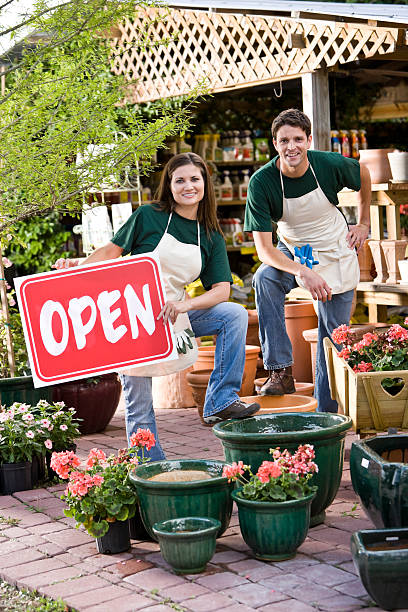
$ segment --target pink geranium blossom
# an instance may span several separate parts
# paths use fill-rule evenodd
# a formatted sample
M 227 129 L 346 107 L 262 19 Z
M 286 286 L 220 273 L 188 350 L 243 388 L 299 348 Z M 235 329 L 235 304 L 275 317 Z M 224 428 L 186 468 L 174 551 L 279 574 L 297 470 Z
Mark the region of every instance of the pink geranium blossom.
M 155 444 L 155 438 L 153 433 L 148 429 L 144 429 L 138 428 L 136 433 L 133 433 L 130 438 L 130 447 L 145 447 L 149 451 Z
M 246 467 L 242 461 L 237 462 L 233 462 L 231 465 L 228 465 L 224 466 L 222 476 L 228 478 L 228 482 L 234 479 L 239 475 L 243 475 Z

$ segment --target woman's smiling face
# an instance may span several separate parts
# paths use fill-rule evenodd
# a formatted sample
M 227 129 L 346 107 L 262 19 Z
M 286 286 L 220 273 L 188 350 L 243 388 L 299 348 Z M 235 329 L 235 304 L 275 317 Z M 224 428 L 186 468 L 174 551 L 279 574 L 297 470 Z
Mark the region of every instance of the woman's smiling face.
M 176 204 L 175 210 L 186 210 L 186 207 L 195 207 L 196 210 L 200 201 L 204 198 L 205 183 L 200 168 L 192 164 L 188 164 L 178 167 L 172 174 L 170 186 L 173 197 Z

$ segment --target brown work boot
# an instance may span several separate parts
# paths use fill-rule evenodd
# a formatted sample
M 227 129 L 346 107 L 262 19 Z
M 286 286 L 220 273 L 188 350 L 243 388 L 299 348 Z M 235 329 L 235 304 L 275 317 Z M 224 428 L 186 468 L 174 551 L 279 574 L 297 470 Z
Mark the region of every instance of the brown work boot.
M 278 395 L 291 394 L 296 392 L 294 381 L 292 374 L 292 367 L 288 365 L 288 367 L 281 369 L 269 371 L 269 377 L 261 389 L 260 394 L 263 395 Z

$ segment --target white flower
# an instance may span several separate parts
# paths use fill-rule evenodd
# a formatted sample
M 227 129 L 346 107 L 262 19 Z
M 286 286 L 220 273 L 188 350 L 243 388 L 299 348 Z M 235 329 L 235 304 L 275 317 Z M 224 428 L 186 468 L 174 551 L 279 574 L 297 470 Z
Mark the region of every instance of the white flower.
M 26 404 L 22 404 L 17 408 L 17 412 L 19 413 L 23 413 L 27 412 L 27 411 L 30 407 L 30 405 Z
M 8 412 L 1 412 L 0 415 L 0 422 L 2 423 L 6 422 L 9 418 L 9 416 Z
M 55 413 L 52 416 L 52 417 L 54 420 L 58 418 L 58 417 L 63 415 L 64 414 L 63 411 L 59 411 Z
M 48 431 L 52 431 L 54 427 L 52 424 L 51 424 L 47 427 Z
M 34 437 L 34 432 L 30 430 L 29 429 L 26 433 L 26 436 L 31 439 L 35 438 Z
M 43 419 L 41 419 L 41 423 L 43 427 L 49 428 L 50 424 L 51 424 L 49 419 L 45 418 Z
M 47 449 L 51 449 L 52 447 L 52 441 L 49 439 L 47 439 L 44 443 L 44 444 Z
M 49 404 L 46 400 L 42 399 L 43 400 L 39 400 L 37 404 L 37 407 L 48 407 L 49 405 Z
M 60 430 L 65 431 L 68 429 L 67 425 L 63 424 L 61 425 L 60 426 Z
M 60 402 L 55 402 L 54 405 L 57 406 L 61 407 L 61 408 L 65 407 L 65 403 L 62 401 Z
M 6 268 L 11 267 L 13 265 L 11 261 L 6 257 L 3 256 L 2 261 L 3 259 L 3 266 Z
M 30 413 L 27 413 L 23 414 L 22 418 L 24 421 L 31 422 L 34 420 L 34 416 Z

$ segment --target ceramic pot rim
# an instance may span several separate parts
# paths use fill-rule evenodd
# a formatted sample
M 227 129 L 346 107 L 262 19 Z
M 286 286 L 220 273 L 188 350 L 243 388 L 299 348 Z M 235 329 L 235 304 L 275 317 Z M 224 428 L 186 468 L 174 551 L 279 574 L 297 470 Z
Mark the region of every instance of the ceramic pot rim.
M 154 523 L 152 527 L 153 532 L 160 538 L 173 539 L 179 539 L 187 540 L 210 536 L 211 537 L 219 531 L 221 527 L 221 522 L 217 519 L 209 517 L 203 517 L 189 516 L 187 517 L 180 517 L 176 519 L 170 519 Z M 187 532 L 181 532 L 175 531 L 173 532 L 163 529 L 163 525 L 184 520 L 190 520 L 188 519 L 201 520 L 208 524 L 206 527 L 194 529 Z
M 365 535 L 370 539 L 375 539 L 377 535 L 380 540 L 382 535 L 387 537 L 395 535 L 408 537 L 408 528 L 398 527 L 394 527 L 392 528 L 374 529 L 360 530 L 352 533 L 351 540 L 356 546 L 358 554 L 363 554 L 381 557 L 384 553 L 384 551 L 378 551 L 367 549 L 365 539 Z M 401 549 L 392 550 L 391 548 L 386 551 L 388 555 L 394 553 L 401 555 Z
M 257 432 L 232 432 L 224 429 L 227 424 L 233 422 L 232 420 L 222 422 L 213 426 L 213 431 L 216 436 L 222 440 L 229 441 L 239 441 L 243 443 L 256 444 L 275 437 L 284 443 L 286 441 L 303 441 L 306 437 L 308 442 L 316 440 L 322 440 L 334 437 L 346 431 L 352 427 L 352 420 L 350 416 L 335 414 L 336 417 L 341 418 L 342 422 L 337 423 L 321 429 L 316 430 L 284 431 L 263 433 Z M 285 413 L 266 413 L 252 417 L 249 419 L 261 421 L 272 416 L 283 414 L 287 417 L 294 416 L 301 418 L 319 418 L 319 414 L 325 415 L 330 413 L 309 413 L 287 412 Z
M 138 470 L 141 471 L 147 467 L 154 466 L 160 464 L 164 464 L 164 468 L 161 472 L 169 471 L 173 471 L 168 469 L 168 465 L 174 465 L 174 470 L 179 469 L 190 464 L 196 464 L 186 469 L 198 469 L 197 464 L 201 464 L 219 467 L 221 471 L 224 466 L 229 464 L 223 461 L 213 460 L 185 459 L 179 460 L 165 460 L 154 462 L 150 462 L 146 464 L 138 466 L 130 473 L 130 479 L 132 483 L 143 488 L 150 489 L 154 489 L 157 491 L 164 490 L 167 492 L 172 489 L 180 491 L 203 488 L 209 488 L 223 484 L 229 484 L 227 478 L 221 475 L 212 477 L 208 479 L 188 481 L 176 481 L 172 482 L 162 481 L 152 481 L 137 475 Z M 232 487 L 234 483 L 230 483 Z
M 306 496 L 301 498 L 284 501 L 278 501 L 274 502 L 272 501 L 248 500 L 239 496 L 238 493 L 243 489 L 240 487 L 231 492 L 231 496 L 237 504 L 241 503 L 246 506 L 256 508 L 256 507 L 273 508 L 279 508 L 284 509 L 303 504 L 304 503 L 311 503 L 316 496 L 318 491 L 316 491 Z
M 390 441 L 392 440 L 401 441 L 401 437 L 408 441 L 408 434 L 386 434 L 381 436 L 374 436 L 357 441 L 353 441 L 352 446 L 353 447 L 361 449 L 370 459 L 378 464 L 389 466 L 396 465 L 407 465 L 403 462 L 391 461 L 388 459 L 384 459 L 380 454 L 373 449 L 366 443 L 372 440 L 378 441 L 383 439 Z

